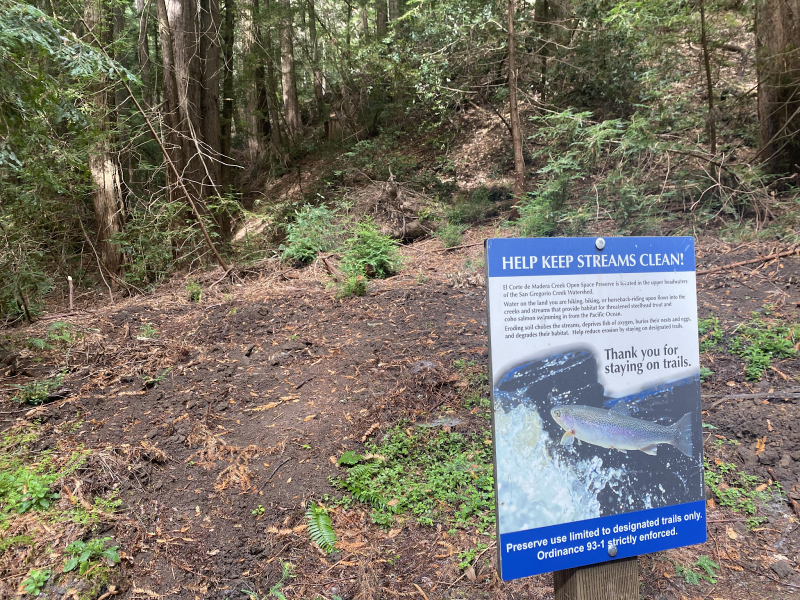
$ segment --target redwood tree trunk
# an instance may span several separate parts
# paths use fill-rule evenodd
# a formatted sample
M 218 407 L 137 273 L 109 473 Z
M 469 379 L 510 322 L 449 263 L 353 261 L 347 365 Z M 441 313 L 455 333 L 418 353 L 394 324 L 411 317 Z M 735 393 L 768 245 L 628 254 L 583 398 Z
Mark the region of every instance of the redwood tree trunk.
M 233 79 L 234 6 L 234 0 L 225 0 L 225 11 L 224 26 L 222 32 L 223 79 L 222 90 L 223 95 L 220 125 L 220 147 L 223 163 L 221 167 L 221 183 L 223 190 L 227 191 L 232 183 L 230 162 L 232 126 L 233 116 L 233 96 L 234 92 Z
M 321 122 L 325 117 L 325 108 L 323 94 L 323 80 L 322 71 L 320 66 L 319 47 L 316 28 L 316 14 L 314 0 L 307 0 L 308 14 L 309 39 L 311 46 L 312 75 L 315 101 L 316 105 L 316 121 Z
M 292 26 L 292 16 L 290 0 L 281 0 L 283 12 L 280 30 L 281 60 L 281 69 L 284 111 L 287 129 L 291 137 L 296 139 L 301 134 L 302 126 L 296 83 Z
M 376 0 L 376 33 L 379 38 L 383 38 L 387 32 L 387 13 L 386 0 Z
M 759 0 L 756 5 L 756 40 L 758 83 L 758 108 L 761 149 L 759 154 L 773 173 L 800 172 L 800 88 L 800 0 Z
M 250 162 L 255 164 L 260 160 L 264 152 L 265 146 L 262 109 L 263 67 L 262 57 L 259 51 L 259 29 L 260 11 L 259 0 L 252 0 L 249 14 L 244 13 L 242 20 L 242 38 L 244 54 L 245 75 L 245 120 L 247 132 L 247 148 Z
M 108 78 L 104 77 L 92 85 L 91 101 L 93 108 L 97 135 L 89 154 L 89 167 L 94 184 L 92 194 L 97 236 L 96 248 L 103 268 L 110 274 L 117 274 L 123 260 L 118 247 L 111 242 L 111 237 L 122 231 L 124 223 L 124 212 L 122 195 L 120 170 L 113 157 L 112 150 L 112 143 L 115 120 L 115 89 L 109 83 Z M 87 26 L 94 35 L 89 37 L 92 43 L 98 42 L 104 46 L 113 40 L 113 16 L 111 8 L 105 0 L 86 0 L 84 8 L 84 18 Z
M 517 72 L 515 52 L 514 18 L 516 9 L 515 0 L 508 0 L 508 69 L 509 91 L 510 121 L 511 126 L 515 173 L 514 195 L 519 202 L 525 192 L 525 182 L 523 150 L 517 98 Z
M 219 112 L 219 45 L 217 39 L 219 28 L 218 0 L 203 0 L 200 7 L 195 0 L 156 0 L 162 51 L 164 91 L 163 114 L 167 152 L 181 178 L 181 186 L 171 169 L 166 172 L 171 200 L 195 204 L 199 212 L 209 214 L 205 200 L 219 193 L 221 174 L 219 163 L 221 147 L 221 128 Z M 213 215 L 223 239 L 229 236 L 229 224 L 226 214 L 215 210 Z M 186 192 L 192 198 L 184 198 Z

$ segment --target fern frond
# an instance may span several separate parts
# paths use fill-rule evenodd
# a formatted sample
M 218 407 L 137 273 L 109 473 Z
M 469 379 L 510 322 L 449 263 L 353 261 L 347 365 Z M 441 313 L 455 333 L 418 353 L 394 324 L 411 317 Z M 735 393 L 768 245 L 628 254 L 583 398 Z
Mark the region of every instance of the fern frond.
M 348 471 L 348 482 L 363 477 L 370 477 L 380 469 L 380 463 L 368 463 L 355 466 Z
M 330 517 L 324 507 L 316 505 L 312 505 L 306 512 L 306 517 L 308 524 L 308 531 L 310 539 L 320 547 L 324 551 L 329 553 L 335 550 L 335 545 L 337 537 L 333 529 Z

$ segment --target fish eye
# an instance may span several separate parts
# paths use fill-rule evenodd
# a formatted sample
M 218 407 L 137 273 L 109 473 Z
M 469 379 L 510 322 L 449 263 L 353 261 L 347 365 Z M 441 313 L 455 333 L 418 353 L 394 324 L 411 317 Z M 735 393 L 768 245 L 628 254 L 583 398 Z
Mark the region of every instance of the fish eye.
M 561 415 L 561 411 L 558 409 L 557 408 L 554 412 L 554 413 L 556 417 L 560 417 Z

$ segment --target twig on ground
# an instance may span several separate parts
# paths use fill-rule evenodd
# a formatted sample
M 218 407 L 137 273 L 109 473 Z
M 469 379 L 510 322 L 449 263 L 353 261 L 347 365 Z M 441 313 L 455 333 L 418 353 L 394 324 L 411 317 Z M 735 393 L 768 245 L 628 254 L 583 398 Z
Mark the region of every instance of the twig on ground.
M 761 256 L 751 259 L 730 264 L 697 271 L 695 275 L 705 275 L 732 269 L 742 266 L 759 262 L 764 262 L 793 255 L 800 253 L 800 246 L 796 245 L 787 250 L 776 254 L 772 254 L 765 256 Z

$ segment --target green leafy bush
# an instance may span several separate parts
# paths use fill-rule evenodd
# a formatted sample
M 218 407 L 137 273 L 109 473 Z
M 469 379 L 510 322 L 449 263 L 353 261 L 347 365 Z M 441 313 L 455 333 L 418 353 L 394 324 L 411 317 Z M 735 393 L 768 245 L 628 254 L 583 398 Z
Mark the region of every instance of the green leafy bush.
M 22 585 L 25 593 L 31 596 L 39 596 L 42 590 L 45 586 L 50 576 L 51 571 L 47 569 L 35 569 L 30 571 L 27 577 L 23 580 Z
M 52 474 L 46 475 L 37 473 L 28 468 L 20 467 L 13 470 L 0 470 L 0 508 L 20 514 L 33 510 L 48 510 L 54 501 L 60 497 L 58 493 L 51 492 L 51 486 L 58 476 Z
M 489 192 L 485 186 L 481 186 L 475 189 L 468 198 L 461 197 L 457 198 L 453 206 L 447 213 L 447 218 L 450 223 L 474 223 L 482 220 L 491 212 L 493 207 L 489 196 Z
M 287 237 L 285 243 L 282 247 L 282 259 L 286 261 L 297 261 L 301 263 L 308 263 L 315 259 L 320 252 L 328 252 L 333 250 L 337 247 L 340 240 L 339 228 L 336 223 L 334 213 L 324 205 L 314 207 L 308 204 L 295 213 L 295 221 L 287 226 Z
M 463 232 L 467 229 L 464 226 L 453 223 L 448 223 L 448 224 L 438 229 L 434 234 L 442 243 L 445 248 L 451 248 L 460 245 L 462 241 Z
M 340 299 L 347 298 L 353 296 L 364 296 L 367 292 L 367 280 L 364 275 L 351 273 L 346 275 L 345 279 L 339 286 L 337 293 L 337 298 Z
M 13 399 L 17 403 L 31 405 L 39 405 L 47 402 L 52 392 L 62 385 L 63 379 L 62 374 L 52 378 L 48 378 L 38 381 L 33 381 L 23 385 L 15 384 L 10 386 L 18 390 Z
M 407 429 L 407 425 L 402 423 L 391 430 L 380 444 L 367 444 L 368 455 L 360 456 L 352 452 L 345 452 L 339 460 L 340 465 L 347 468 L 346 476 L 331 483 L 349 492 L 356 499 L 374 507 L 373 522 L 385 527 L 391 526 L 393 514 L 409 513 L 422 525 L 432 525 L 437 521 L 460 527 L 476 526 L 483 531 L 494 524 L 494 494 L 491 445 L 487 443 L 490 432 L 469 434 L 438 432 L 430 428 Z
M 96 561 L 103 559 L 113 564 L 119 563 L 120 559 L 118 552 L 118 546 L 106 547 L 106 543 L 112 539 L 108 537 L 92 539 L 88 542 L 77 540 L 68 545 L 64 553 L 70 557 L 65 561 L 63 569 L 65 573 L 73 570 L 77 567 L 80 575 L 84 575 L 92 565 Z
M 187 299 L 191 302 L 195 303 L 199 302 L 202 298 L 202 289 L 200 285 L 196 282 L 191 279 L 186 284 Z
M 381 234 L 371 220 L 366 220 L 355 225 L 350 238 L 346 242 L 346 247 L 341 265 L 344 272 L 348 274 L 360 274 L 370 278 L 384 278 L 395 273 L 401 267 L 401 259 L 397 250 L 399 243 L 388 236 Z
M 745 372 L 748 380 L 760 380 L 765 370 L 769 368 L 773 359 L 797 357 L 798 352 L 793 348 L 800 333 L 797 326 L 788 326 L 778 323 L 768 323 L 756 315 L 750 322 L 739 327 L 731 344 L 731 351 L 745 359 Z
M 719 319 L 712 314 L 709 318 L 698 320 L 698 332 L 700 336 L 700 352 L 707 352 L 717 347 L 723 341 L 723 334 Z

